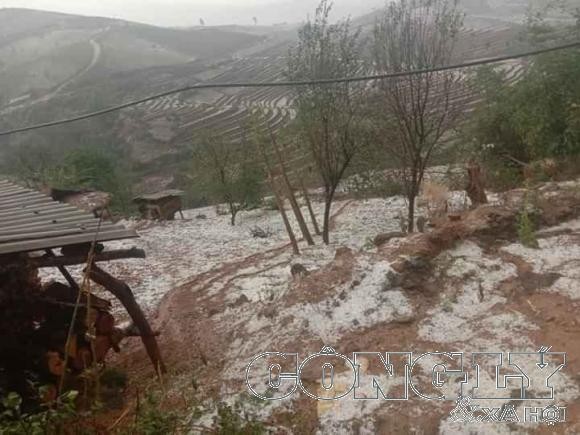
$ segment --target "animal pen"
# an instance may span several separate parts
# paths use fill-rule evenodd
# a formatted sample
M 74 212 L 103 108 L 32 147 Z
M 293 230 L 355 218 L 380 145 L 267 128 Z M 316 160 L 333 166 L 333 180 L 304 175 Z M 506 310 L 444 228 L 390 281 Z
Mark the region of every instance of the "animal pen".
M 107 222 L 71 205 L 58 202 L 47 195 L 0 180 L 0 318 L 0 392 L 16 391 L 25 397 L 30 395 L 30 382 L 53 386 L 55 394 L 64 388 L 74 386 L 75 379 L 90 367 L 100 366 L 111 348 L 118 353 L 121 340 L 130 336 L 140 336 L 157 374 L 165 371 L 155 335 L 129 286 L 100 267 L 99 263 L 128 258 L 145 258 L 145 252 L 139 249 L 111 250 L 105 248 L 105 242 L 139 237 L 135 231 Z M 124 328 L 115 324 L 110 302 L 91 293 L 91 282 L 101 286 L 117 298 L 130 316 L 132 323 Z M 42 283 L 38 275 L 41 268 L 57 268 L 62 276 L 62 282 Z M 66 267 L 84 265 L 83 283 L 77 282 Z
M 182 219 L 184 218 L 182 210 L 182 197 L 185 192 L 178 190 L 166 190 L 160 192 L 138 196 L 133 200 L 138 206 L 142 218 L 152 220 L 174 220 L 175 214 L 179 212 Z

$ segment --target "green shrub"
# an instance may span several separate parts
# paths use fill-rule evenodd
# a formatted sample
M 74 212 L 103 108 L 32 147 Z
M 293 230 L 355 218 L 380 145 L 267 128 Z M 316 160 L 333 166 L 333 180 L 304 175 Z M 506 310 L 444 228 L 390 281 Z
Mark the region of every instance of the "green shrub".
M 270 197 L 263 200 L 263 208 L 267 210 L 269 210 L 278 211 L 279 209 L 278 204 L 275 197 Z
M 124 389 L 127 384 L 127 375 L 125 372 L 115 368 L 107 368 L 101 373 L 100 379 L 101 385 L 111 388 L 120 389 Z
M 219 403 L 217 407 L 217 416 L 214 420 L 214 429 L 221 435 L 259 435 L 267 433 L 262 423 L 257 421 L 242 410 L 241 405 L 237 402 L 233 407 L 223 403 Z
M 57 435 L 71 433 L 83 433 L 82 427 L 77 427 L 74 421 L 78 419 L 75 402 L 78 395 L 77 391 L 69 391 L 61 396 L 54 402 L 42 405 L 40 412 L 32 413 L 25 413 L 21 412 L 22 400 L 21 396 L 13 392 L 9 393 L 1 399 L 0 426 L 0 434 L 5 435 Z M 46 388 L 39 388 L 39 395 L 43 396 L 46 392 Z
M 512 165 L 501 164 L 497 162 L 489 163 L 489 162 L 485 164 L 487 175 L 486 180 L 489 189 L 497 192 L 501 192 L 513 189 L 521 186 L 524 180 L 523 174 L 521 169 Z
M 345 180 L 344 185 L 346 191 L 359 198 L 388 197 L 396 196 L 404 194 L 402 184 L 393 177 L 381 171 L 366 171 L 354 175 Z
M 179 425 L 179 416 L 174 412 L 161 409 L 160 402 L 158 398 L 153 394 L 148 394 L 144 402 L 140 403 L 136 416 L 135 423 L 130 433 L 135 433 L 141 435 L 167 435 L 176 433 Z
M 536 249 L 540 247 L 536 236 L 534 224 L 530 216 L 529 209 L 530 204 L 529 191 L 525 195 L 521 210 L 518 217 L 517 226 L 518 236 L 520 241 L 524 246 Z M 526 189 L 529 189 L 528 183 L 526 183 Z
M 535 249 L 539 248 L 539 244 L 535 232 L 534 225 L 531 219 L 528 211 L 526 206 L 524 206 L 518 217 L 518 221 L 517 225 L 518 235 L 520 241 L 524 246 Z

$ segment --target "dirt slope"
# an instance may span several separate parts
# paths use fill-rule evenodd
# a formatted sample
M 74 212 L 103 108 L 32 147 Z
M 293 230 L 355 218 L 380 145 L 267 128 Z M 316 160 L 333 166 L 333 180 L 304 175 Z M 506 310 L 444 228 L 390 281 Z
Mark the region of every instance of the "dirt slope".
M 377 249 L 365 241 L 364 230 L 379 215 L 377 207 L 384 207 L 385 216 L 394 216 L 403 203 L 346 203 L 335 216 L 335 243 L 328 251 L 306 250 L 301 258 L 292 257 L 284 245 L 223 264 L 193 277 L 166 295 L 159 307 L 158 325 L 163 332 L 164 353 L 175 370 L 195 374 L 202 397 L 241 403 L 244 409 L 275 426 L 297 433 L 477 433 L 574 433 L 578 431 L 580 353 L 574 344 L 580 332 L 580 324 L 576 319 L 580 301 L 578 270 L 580 255 L 580 182 L 549 184 L 538 190 L 536 213 L 543 229 L 538 232 L 539 249 L 526 248 L 517 241 L 515 218 L 521 207 L 522 191 L 515 191 L 490 206 L 463 213 L 460 221 L 441 220 L 430 232 L 394 240 Z M 423 401 L 410 392 L 410 401 L 395 402 L 346 399 L 320 403 L 297 391 L 289 400 L 263 402 L 250 399 L 245 382 L 246 365 L 261 352 L 299 352 L 299 361 L 327 346 L 331 346 L 338 352 L 351 357 L 353 352 L 464 352 L 465 362 L 478 352 L 531 352 L 525 364 L 536 364 L 538 348 L 552 346 L 552 352 L 567 352 L 567 366 L 550 380 L 555 390 L 555 404 L 567 407 L 567 422 L 554 426 L 521 422 L 469 423 L 453 422 L 449 416 L 455 401 Z M 123 360 L 136 376 L 146 376 L 150 371 L 138 350 Z M 294 281 L 288 273 L 291 263 L 303 262 L 312 273 L 302 279 Z M 384 368 L 371 359 L 363 365 L 364 374 L 384 375 Z M 525 406 L 546 406 L 546 401 L 510 401 L 521 416 Z M 316 389 L 320 382 L 315 372 L 304 372 L 305 386 Z M 429 366 L 422 367 L 415 379 L 430 383 Z M 348 372 L 336 371 L 336 386 L 348 384 Z M 394 382 L 388 384 L 387 394 L 401 394 L 402 383 Z M 493 379 L 493 365 L 480 373 L 487 382 Z M 179 393 L 183 387 L 183 377 L 173 382 L 171 390 Z M 499 406 L 495 401 L 479 400 L 479 406 Z M 475 375 L 467 364 L 470 380 Z M 198 424 L 205 425 L 209 420 L 202 418 Z

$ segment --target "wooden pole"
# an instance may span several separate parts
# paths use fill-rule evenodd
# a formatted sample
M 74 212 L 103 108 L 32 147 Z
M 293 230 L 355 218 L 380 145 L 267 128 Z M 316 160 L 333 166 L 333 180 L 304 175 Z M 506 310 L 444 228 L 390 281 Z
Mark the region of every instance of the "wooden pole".
M 314 241 L 311 235 L 295 196 L 288 176 L 286 170 L 284 161 L 273 132 L 270 132 L 272 143 L 274 147 L 279 163 L 287 196 L 296 218 L 304 238 L 310 246 L 314 245 Z
M 73 289 L 78 292 L 80 291 L 80 287 L 79 286 L 72 276 L 68 271 L 63 265 L 58 265 L 60 266 L 56 266 L 61 273 L 72 289 Z M 50 249 L 46 249 L 46 255 L 50 258 L 54 258 L 55 256 L 54 252 Z M 86 257 L 85 260 L 86 262 Z
M 302 192 L 304 198 L 307 205 L 312 222 L 315 232 L 316 235 L 320 235 L 321 233 L 311 202 L 308 193 L 307 189 L 305 187 L 302 179 L 300 179 L 300 185 Z
M 156 372 L 166 373 L 166 368 L 161 357 L 160 351 L 155 337 L 155 333 L 148 322 L 141 308 L 136 301 L 130 287 L 125 283 L 115 278 L 97 266 L 93 264 L 90 269 L 90 279 L 105 288 L 118 298 L 124 306 L 141 335 L 141 339 Z
M 275 181 L 269 173 L 269 178 L 270 182 L 276 201 L 279 211 L 281 215 L 292 246 L 295 255 L 300 255 L 300 253 L 297 241 L 285 210 L 285 206 L 283 197 L 278 193 Z
M 268 175 L 268 179 L 277 204 L 278 209 L 281 215 L 293 249 L 294 255 L 300 255 L 299 247 L 294 233 L 289 221 L 284 206 L 285 208 L 284 200 L 279 194 L 273 174 L 273 172 L 263 143 L 258 139 L 260 149 L 265 163 Z

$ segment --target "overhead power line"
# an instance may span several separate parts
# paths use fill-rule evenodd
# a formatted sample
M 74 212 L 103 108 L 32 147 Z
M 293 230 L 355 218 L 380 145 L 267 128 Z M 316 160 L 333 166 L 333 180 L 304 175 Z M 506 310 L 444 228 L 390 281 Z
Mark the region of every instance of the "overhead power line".
M 547 53 L 580 47 L 580 41 L 548 48 L 534 50 L 512 55 L 507 55 L 482 59 L 440 67 L 382 74 L 360 76 L 330 79 L 252 83 L 237 82 L 229 83 L 203 83 L 186 86 L 117 105 L 104 109 L 63 119 L 0 132 L 0 137 L 49 127 L 71 123 L 111 113 L 157 99 L 176 94 L 195 90 L 217 88 L 254 88 L 277 87 L 291 87 L 325 85 L 369 81 L 376 81 L 409 76 L 413 76 L 486 65 L 535 56 Z

